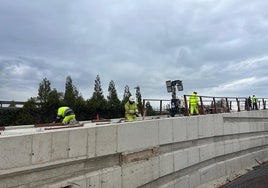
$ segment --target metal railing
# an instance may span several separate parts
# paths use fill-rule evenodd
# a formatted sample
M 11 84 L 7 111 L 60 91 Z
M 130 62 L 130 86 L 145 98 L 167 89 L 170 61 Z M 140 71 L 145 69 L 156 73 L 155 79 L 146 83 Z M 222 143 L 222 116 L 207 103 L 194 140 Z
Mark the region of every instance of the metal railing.
M 156 106 L 159 106 L 158 110 L 155 110 L 161 115 L 163 114 L 163 110 L 164 111 L 167 109 L 163 108 L 164 102 L 168 103 L 171 101 L 167 99 L 143 99 L 143 105 L 142 103 L 143 107 L 143 114 L 146 114 L 146 103 L 149 102 L 151 106 L 151 102 L 155 102 L 160 104 Z
M 248 102 L 248 97 L 224 97 L 204 96 L 199 96 L 199 103 L 198 108 L 199 106 L 199 112 L 201 115 L 210 114 L 223 113 L 236 112 L 253 110 L 250 106 Z M 143 116 L 146 116 L 146 103 L 149 102 L 158 102 L 159 108 L 158 112 L 161 116 L 163 113 L 163 102 L 170 102 L 170 100 L 164 99 L 143 99 L 143 112 L 144 112 Z M 258 98 L 257 109 L 260 110 L 266 110 L 266 104 L 268 100 L 268 98 Z M 185 116 L 189 116 L 189 99 L 191 95 L 183 95 L 184 100 Z

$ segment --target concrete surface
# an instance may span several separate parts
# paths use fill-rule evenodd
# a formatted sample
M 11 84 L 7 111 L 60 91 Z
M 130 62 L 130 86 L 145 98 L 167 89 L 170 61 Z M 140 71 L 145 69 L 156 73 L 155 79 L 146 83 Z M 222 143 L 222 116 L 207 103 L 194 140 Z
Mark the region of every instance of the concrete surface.
M 47 130 L 40 128 L 35 128 L 31 125 L 20 128 L 11 128 L 1 132 L 0 139 L 0 188 L 13 187 L 45 187 L 49 188 L 72 187 L 121 187 L 125 188 L 138 187 L 176 187 L 191 188 L 201 186 L 207 186 L 212 182 L 225 177 L 229 178 L 246 169 L 268 158 L 268 111 L 251 111 L 249 112 L 232 113 L 198 116 L 150 119 L 134 122 L 113 123 L 108 124 L 84 123 L 84 127 L 78 127 L 69 129 Z

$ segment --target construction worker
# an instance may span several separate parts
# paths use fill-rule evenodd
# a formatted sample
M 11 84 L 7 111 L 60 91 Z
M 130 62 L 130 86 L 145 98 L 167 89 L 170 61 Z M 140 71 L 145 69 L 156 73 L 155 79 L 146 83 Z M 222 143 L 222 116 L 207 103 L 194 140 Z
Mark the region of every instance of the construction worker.
M 62 118 L 62 123 L 65 124 L 76 124 L 77 122 L 76 117 L 75 119 L 75 115 L 72 109 L 66 106 L 65 106 L 58 108 L 57 115 L 55 122 L 56 123 L 60 122 Z
M 248 105 L 247 103 L 248 107 L 248 110 L 251 110 L 252 108 L 252 101 L 250 95 L 247 100 Z
M 254 110 L 258 110 L 258 104 L 257 106 L 258 100 L 254 94 L 252 97 L 252 100 L 253 110 L 256 109 Z
M 138 116 L 139 110 L 138 112 L 137 104 L 136 104 L 133 96 L 130 96 L 128 101 L 125 105 L 124 108 L 125 106 L 125 120 L 128 121 L 136 121 Z
M 190 109 L 190 114 L 193 115 L 197 115 L 199 114 L 198 105 L 198 100 L 199 102 L 197 92 L 193 92 L 191 96 L 190 97 L 189 101 L 190 105 L 189 103 Z

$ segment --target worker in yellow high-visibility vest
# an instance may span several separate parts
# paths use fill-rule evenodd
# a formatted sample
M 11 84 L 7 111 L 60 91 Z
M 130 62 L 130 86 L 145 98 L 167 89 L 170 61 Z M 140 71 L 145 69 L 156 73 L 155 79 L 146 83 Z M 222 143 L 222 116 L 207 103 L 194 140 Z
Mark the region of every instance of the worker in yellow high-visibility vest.
M 253 110 L 256 109 L 254 110 L 258 110 L 258 104 L 257 106 L 258 100 L 257 98 L 254 94 L 252 97 L 252 102 Z
M 58 108 L 57 115 L 55 122 L 56 123 L 60 122 L 62 118 L 62 123 L 65 124 L 76 124 L 77 122 L 76 117 L 75 119 L 75 115 L 72 109 L 68 107 L 65 106 Z
M 136 104 L 133 96 L 130 96 L 128 101 L 125 105 L 124 107 L 125 109 L 125 120 L 128 121 L 136 121 L 138 116 L 139 111 L 138 110 L 137 104 Z
M 199 103 L 197 92 L 193 92 L 192 95 L 191 95 L 189 100 L 190 112 L 191 115 L 197 115 L 199 114 L 198 105 L 198 101 Z

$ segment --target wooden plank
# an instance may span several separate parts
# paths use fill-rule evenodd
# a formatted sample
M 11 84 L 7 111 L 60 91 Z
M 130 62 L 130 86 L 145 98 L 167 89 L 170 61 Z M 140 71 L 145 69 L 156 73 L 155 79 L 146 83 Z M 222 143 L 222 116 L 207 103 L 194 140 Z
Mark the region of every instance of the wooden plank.
M 93 123 L 98 122 L 111 122 L 111 120 L 109 119 L 101 119 L 99 120 L 96 119 L 92 120 Z
M 34 127 L 47 127 L 54 126 L 52 127 L 57 126 L 62 126 L 65 124 L 59 123 L 46 123 L 42 124 L 35 124 Z
M 44 128 L 44 130 L 48 130 L 61 129 L 71 128 L 82 127 L 85 125 L 83 124 L 80 124 L 76 125 L 67 125 L 54 127 L 50 127 Z

